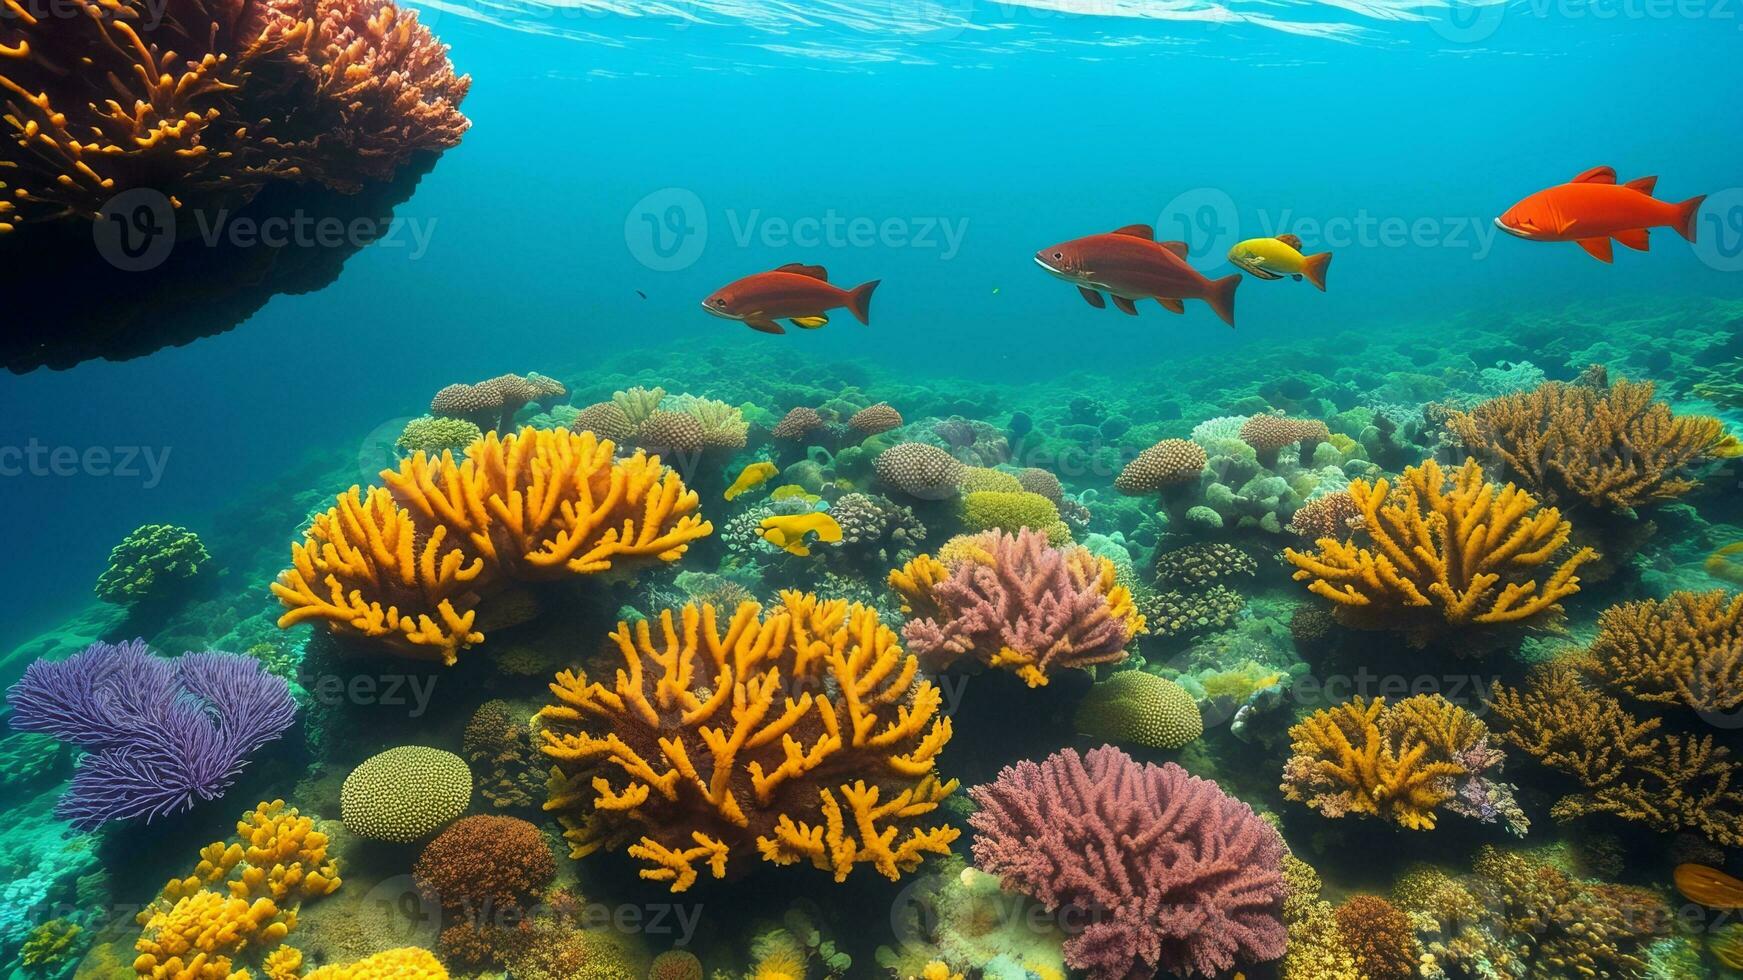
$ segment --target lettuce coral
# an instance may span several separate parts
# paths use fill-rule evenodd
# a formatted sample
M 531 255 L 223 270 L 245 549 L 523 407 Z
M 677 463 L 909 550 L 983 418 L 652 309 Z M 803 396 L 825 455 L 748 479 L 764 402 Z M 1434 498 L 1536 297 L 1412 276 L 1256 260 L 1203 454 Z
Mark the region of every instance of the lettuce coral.
M 1046 685 L 1050 672 L 1124 660 L 1128 643 L 1145 629 L 1145 620 L 1134 604 L 1129 589 L 1117 584 L 1115 564 L 1078 546 L 1053 547 L 1042 532 L 1025 529 L 1013 534 L 994 531 L 962 540 L 950 565 L 923 554 L 889 576 L 889 584 L 900 596 L 909 619 L 902 635 L 930 669 L 944 669 L 965 656 L 989 666 L 1013 671 L 1032 687 Z
M 1307 582 L 1310 591 L 1334 603 L 1341 622 L 1368 628 L 1472 627 L 1538 622 L 1561 614 L 1560 601 L 1579 591 L 1578 568 L 1598 556 L 1589 548 L 1581 548 L 1564 559 L 1541 581 L 1533 577 L 1538 569 L 1551 566 L 1569 540 L 1571 527 L 1554 507 L 1539 507 L 1537 499 L 1511 484 L 1501 487 L 1486 482 L 1476 462 L 1469 460 L 1449 477 L 1433 459 L 1405 470 L 1398 487 L 1385 480 L 1352 482 L 1348 489 L 1363 519 L 1363 531 L 1352 539 L 1320 538 L 1313 553 L 1286 549 L 1283 556 L 1296 567 L 1295 580 Z
M 556 763 L 545 808 L 560 814 L 574 858 L 634 840 L 627 853 L 649 865 L 640 874 L 684 892 L 703 874 L 723 879 L 751 853 L 776 864 L 809 863 L 842 881 L 861 862 L 892 879 L 917 867 L 926 855 L 947 853 L 957 830 L 919 824 L 957 785 L 937 779 L 933 764 L 952 732 L 939 689 L 919 676 L 917 664 L 870 607 L 788 591 L 766 615 L 756 603 L 744 603 L 723 623 L 714 607 L 690 605 L 632 625 L 622 622 L 611 636 L 623 661 L 612 680 L 565 670 L 550 687 L 557 701 L 542 711 L 544 750 Z
M 292 546 L 293 563 L 271 587 L 287 611 L 278 621 L 282 629 L 306 621 L 322 623 L 333 632 L 378 640 L 404 655 L 452 664 L 460 651 L 484 639 L 474 623 L 489 594 L 509 584 L 602 573 L 620 565 L 676 561 L 694 540 L 712 533 L 712 526 L 697 514 L 698 498 L 678 476 L 644 453 L 614 460 L 614 445 L 590 434 L 528 428 L 502 438 L 493 432 L 468 448 L 464 462 L 417 453 L 381 475 L 386 487 L 350 488 L 327 512 L 317 515 L 304 541 Z

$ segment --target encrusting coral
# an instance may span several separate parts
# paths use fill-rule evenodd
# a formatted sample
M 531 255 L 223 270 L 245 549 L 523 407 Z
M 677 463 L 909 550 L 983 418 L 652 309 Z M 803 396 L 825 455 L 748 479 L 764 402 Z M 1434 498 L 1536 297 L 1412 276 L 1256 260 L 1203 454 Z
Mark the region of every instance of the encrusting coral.
M 1511 484 L 1500 487 L 1487 482 L 1473 459 L 1448 477 L 1434 460 L 1406 469 L 1396 488 L 1385 479 L 1352 481 L 1348 489 L 1363 519 L 1363 532 L 1348 539 L 1320 538 L 1313 553 L 1285 549 L 1284 557 L 1297 568 L 1294 579 L 1307 582 L 1310 591 L 1334 603 L 1341 622 L 1366 628 L 1457 627 L 1539 623 L 1561 615 L 1561 601 L 1579 591 L 1578 568 L 1598 556 L 1589 548 L 1581 548 L 1556 564 L 1572 530 L 1555 507 L 1539 507 L 1536 498 Z M 1554 567 L 1542 581 L 1533 577 L 1539 569 Z
M 901 598 L 903 611 L 909 618 L 902 635 L 929 669 L 944 669 L 965 656 L 991 667 L 1015 671 L 1031 688 L 1047 684 L 1050 672 L 1119 661 L 1125 657 L 1127 644 L 1146 628 L 1127 588 L 1117 584 L 1115 563 L 1078 546 L 1053 547 L 1043 532 L 1025 529 L 1011 535 L 998 530 L 962 539 L 950 564 L 923 554 L 889 576 L 889 583 Z
M 1679 416 L 1654 398 L 1654 384 L 1619 380 L 1606 388 L 1554 382 L 1479 404 L 1469 412 L 1453 414 L 1447 425 L 1474 454 L 1497 460 L 1509 478 L 1563 506 L 1582 504 L 1602 511 L 1622 511 L 1675 498 L 1695 487 L 1699 482 L 1685 475 L 1689 467 L 1715 457 L 1726 434 L 1722 422 L 1707 416 Z
M 1499 772 L 1505 757 L 1490 745 L 1489 729 L 1477 716 L 1437 695 L 1417 695 L 1388 707 L 1385 698 L 1355 699 L 1311 714 L 1289 730 L 1293 754 L 1284 767 L 1282 790 L 1287 799 L 1303 803 L 1327 817 L 1337 818 L 1352 814 L 1378 817 L 1412 830 L 1433 830 L 1441 808 L 1485 822 L 1501 822 L 1522 835 L 1528 825 L 1508 786 L 1485 778 L 1491 770 Z
M 775 864 L 809 863 L 843 880 L 857 864 L 868 863 L 891 880 L 916 868 L 926 855 L 947 853 L 957 830 L 919 824 L 957 785 L 937 779 L 933 764 L 952 732 L 938 687 L 919 677 L 919 665 L 871 608 L 787 590 L 766 614 L 757 603 L 744 603 L 723 622 L 714 607 L 689 605 L 634 624 L 620 623 L 612 638 L 623 660 L 613 680 L 564 671 L 550 687 L 557 701 L 542 712 L 544 752 L 555 761 L 546 809 L 560 814 L 574 858 L 632 840 L 627 853 L 647 863 L 641 874 L 683 892 L 704 874 L 723 879 L 753 853 Z
M 1281 836 L 1244 804 L 1173 764 L 1139 764 L 1117 749 L 1105 746 L 1081 755 L 1067 748 L 1038 763 L 1026 761 L 1004 768 L 994 782 L 970 790 L 980 810 L 971 817 L 975 866 L 1002 879 L 1005 889 L 1025 893 L 1051 911 L 1070 906 L 1086 925 L 1064 944 L 1067 964 L 1093 980 L 1116 980 L 1153 975 L 1158 968 L 1176 976 L 1221 976 L 1232 968 L 1276 959 L 1284 954 L 1286 933 L 1281 914 L 1285 888 L 1281 865 L 1285 852 Z
M 245 0 L 236 3 L 73 0 L 52 15 L 25 3 L 8 1 L 0 18 L 0 172 L 6 173 L 8 207 L 0 213 L 0 229 L 65 218 L 95 220 L 107 201 L 130 189 L 156 190 L 173 206 L 215 209 L 241 206 L 272 181 L 312 182 L 349 194 L 368 181 L 387 180 L 417 152 L 454 146 L 469 124 L 456 108 L 469 89 L 469 77 L 456 77 L 443 47 L 411 12 L 385 0 Z
M 515 583 L 599 574 L 624 564 L 677 561 L 691 542 L 713 532 L 697 512 L 699 497 L 655 457 L 638 454 L 614 460 L 614 445 L 589 433 L 528 429 L 502 438 L 493 432 L 469 448 L 463 461 L 417 453 L 381 474 L 386 487 L 350 488 L 327 512 L 317 515 L 304 541 L 292 546 L 293 563 L 270 588 L 288 611 L 278 620 L 281 628 L 312 620 L 337 633 L 376 639 L 405 655 L 452 664 L 461 650 L 484 640 L 475 620 L 490 591 Z

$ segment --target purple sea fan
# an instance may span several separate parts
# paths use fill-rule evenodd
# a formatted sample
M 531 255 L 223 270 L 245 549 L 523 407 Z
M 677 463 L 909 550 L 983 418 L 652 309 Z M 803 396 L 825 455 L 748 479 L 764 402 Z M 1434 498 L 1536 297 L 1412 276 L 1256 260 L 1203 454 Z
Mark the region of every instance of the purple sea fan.
M 63 661 L 36 660 L 8 693 L 13 729 L 50 735 L 85 750 L 69 788 L 56 804 L 56 814 L 82 830 L 92 830 L 109 821 L 144 817 L 147 821 L 191 808 L 197 802 L 217 799 L 236 781 L 252 752 L 281 735 L 294 721 L 295 705 L 285 680 L 266 672 L 254 658 L 225 653 L 192 653 L 173 659 L 155 656 L 141 639 L 118 645 L 97 643 Z
M 1115 747 L 1105 746 L 1082 755 L 1068 748 L 1037 764 L 1028 760 L 1003 769 L 995 782 L 970 789 L 979 811 L 972 816 L 974 862 L 982 870 L 1000 877 L 1004 889 L 1029 895 L 1052 912 L 1065 909 L 1060 921 L 1075 935 L 1064 944 L 1067 965 L 1095 980 L 1147 980 L 1160 968 L 1175 976 L 1216 975 L 1236 967 L 1276 959 L 1284 954 L 1287 933 L 1281 920 L 1283 843 L 1278 834 L 1245 804 L 1223 793 L 1216 783 L 1189 775 L 1176 764 L 1139 764 Z

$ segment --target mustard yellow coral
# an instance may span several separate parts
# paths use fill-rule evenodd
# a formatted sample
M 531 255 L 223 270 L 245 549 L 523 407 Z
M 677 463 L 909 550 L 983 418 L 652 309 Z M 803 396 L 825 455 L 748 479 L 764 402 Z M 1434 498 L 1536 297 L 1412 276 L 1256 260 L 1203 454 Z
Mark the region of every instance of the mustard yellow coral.
M 1385 698 L 1357 699 L 1314 713 L 1289 730 L 1294 754 L 1285 766 L 1283 788 L 1286 799 L 1301 802 L 1331 818 L 1354 814 L 1385 818 L 1413 830 L 1430 830 L 1436 825 L 1436 809 L 1454 796 L 1454 780 L 1469 773 L 1407 725 L 1386 725 L 1392 732 L 1383 731 Z
M 402 947 L 381 952 L 354 963 L 329 965 L 305 975 L 304 980 L 448 980 L 449 974 L 432 953 L 425 949 L 414 947 Z
M 1663 599 L 1620 604 L 1604 611 L 1599 618 L 1599 635 L 1590 650 L 1592 670 L 1608 686 L 1644 702 L 1681 705 L 1702 712 L 1729 712 L 1743 706 L 1743 595 L 1716 591 L 1703 593 L 1677 592 Z
M 1452 626 L 1527 623 L 1560 614 L 1560 601 L 1579 591 L 1578 568 L 1598 556 L 1588 547 L 1566 556 L 1541 582 L 1532 576 L 1549 566 L 1567 544 L 1572 529 L 1555 508 L 1538 506 L 1537 499 L 1515 486 L 1487 483 L 1474 459 L 1449 476 L 1433 459 L 1406 469 L 1397 488 L 1384 479 L 1352 481 L 1348 489 L 1365 529 L 1349 541 L 1321 537 L 1312 553 L 1286 549 L 1284 555 L 1297 569 L 1293 577 L 1336 605 L 1340 618 L 1351 625 L 1386 628 L 1406 625 L 1425 614 Z
M 484 639 L 476 618 L 487 594 L 509 582 L 546 580 L 605 572 L 621 561 L 676 561 L 693 541 L 713 531 L 697 512 L 698 498 L 677 475 L 643 453 L 616 461 L 614 445 L 589 433 L 527 428 L 503 438 L 492 432 L 468 448 L 463 462 L 417 453 L 381 474 L 385 486 L 342 493 L 333 508 L 315 517 L 304 541 L 292 546 L 292 564 L 271 587 L 286 609 L 280 627 L 315 621 L 338 633 L 381 640 L 406 655 L 453 663 L 459 651 Z
M 133 965 L 138 976 L 152 980 L 232 980 L 232 958 L 252 946 L 268 947 L 284 939 L 294 921 L 294 911 L 281 920 L 279 907 L 267 897 L 251 902 L 202 889 L 167 906 L 140 913 L 144 932 L 134 945 L 138 954 Z
M 621 623 L 611 637 L 623 662 L 611 679 L 565 671 L 550 685 L 557 702 L 542 711 L 544 752 L 555 761 L 546 809 L 560 813 L 575 858 L 637 838 L 626 852 L 648 864 L 641 874 L 683 892 L 702 874 L 725 878 L 730 859 L 754 852 L 773 864 L 810 863 L 842 880 L 856 864 L 867 863 L 890 879 L 915 868 L 927 853 L 946 853 L 958 831 L 916 824 L 957 786 L 934 775 L 935 758 L 951 736 L 951 722 L 940 713 L 942 696 L 870 607 L 788 591 L 766 615 L 758 604 L 746 601 L 723 623 L 712 605 L 690 605 L 635 624 Z

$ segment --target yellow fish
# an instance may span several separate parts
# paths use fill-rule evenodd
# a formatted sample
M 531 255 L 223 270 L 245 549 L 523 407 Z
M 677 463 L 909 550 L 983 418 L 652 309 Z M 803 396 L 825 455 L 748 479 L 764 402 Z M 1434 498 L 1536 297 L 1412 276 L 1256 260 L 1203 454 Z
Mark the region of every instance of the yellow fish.
M 1301 251 L 1301 240 L 1293 235 L 1281 235 L 1274 238 L 1256 238 L 1239 242 L 1229 250 L 1228 261 L 1259 279 L 1278 279 L 1288 274 L 1298 281 L 1304 277 L 1320 290 L 1325 291 L 1325 276 L 1333 254 L 1329 252 L 1306 256 Z
M 820 496 L 809 492 L 799 485 L 789 484 L 775 489 L 770 495 L 770 500 L 801 499 L 810 505 L 814 505 L 821 500 Z
M 808 556 L 812 552 L 806 541 L 807 533 L 816 533 L 818 542 L 839 542 L 842 538 L 842 531 L 838 523 L 824 511 L 803 514 L 772 516 L 763 520 L 759 526 L 763 539 L 792 554 L 799 556 Z
M 1743 443 L 1736 435 L 1727 434 L 1714 446 L 1712 453 L 1716 458 L 1731 459 L 1743 457 Z
M 769 480 L 780 471 L 773 463 L 766 461 L 759 461 L 746 466 L 733 483 L 724 493 L 724 499 L 730 501 Z

